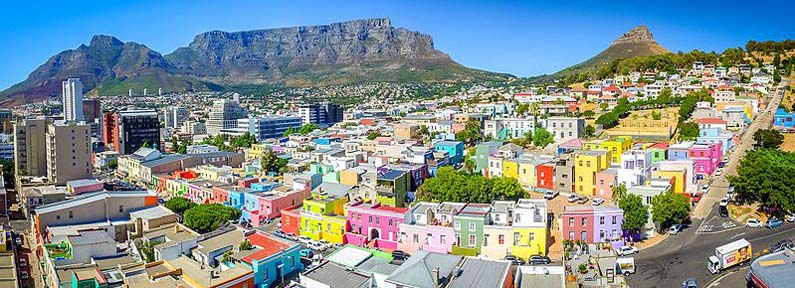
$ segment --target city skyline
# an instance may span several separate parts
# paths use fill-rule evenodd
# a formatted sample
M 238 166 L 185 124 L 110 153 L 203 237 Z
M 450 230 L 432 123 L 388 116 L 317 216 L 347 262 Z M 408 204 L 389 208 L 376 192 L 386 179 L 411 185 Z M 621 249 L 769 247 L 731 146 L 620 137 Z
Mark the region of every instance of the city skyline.
M 15 25 L 15 29 L 4 29 L 0 34 L 5 39 L 15 39 L 14 45 L 7 45 L 0 48 L 3 55 L 16 55 L 7 59 L 5 69 L 0 70 L 0 88 L 4 89 L 26 78 L 28 74 L 56 53 L 85 44 L 96 34 L 113 35 L 124 41 L 132 41 L 143 44 L 163 54 L 188 44 L 195 35 L 212 30 L 237 31 L 324 24 L 360 19 L 389 17 L 394 27 L 402 27 L 431 35 L 437 48 L 465 66 L 524 77 L 550 73 L 587 59 L 602 50 L 623 33 L 638 25 L 648 25 L 659 44 L 672 51 L 688 51 L 695 49 L 709 51 L 742 46 L 749 40 L 780 40 L 788 38 L 793 24 L 782 17 L 749 14 L 746 21 L 735 21 L 723 16 L 733 12 L 731 2 L 667 3 L 672 7 L 686 5 L 687 9 L 649 9 L 663 4 L 637 5 L 621 2 L 606 5 L 595 3 L 517 3 L 511 2 L 485 3 L 474 1 L 451 3 L 390 2 L 368 3 L 320 3 L 296 2 L 256 3 L 244 1 L 218 8 L 208 2 L 186 4 L 178 1 L 164 4 L 146 1 L 131 3 L 107 3 L 96 1 L 79 5 L 58 3 L 32 3 L 12 4 L 2 15 L 6 24 Z

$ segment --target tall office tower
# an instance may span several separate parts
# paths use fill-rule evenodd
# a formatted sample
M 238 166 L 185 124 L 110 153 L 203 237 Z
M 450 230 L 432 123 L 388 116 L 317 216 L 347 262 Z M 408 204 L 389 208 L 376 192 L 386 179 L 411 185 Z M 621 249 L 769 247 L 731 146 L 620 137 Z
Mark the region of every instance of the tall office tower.
M 101 101 L 97 98 L 87 98 L 82 100 L 84 121 L 88 123 L 93 123 L 102 116 L 101 107 Z
M 2 127 L 2 133 L 12 133 L 13 131 L 13 114 L 12 110 L 8 109 L 0 109 L 0 124 Z
M 303 124 L 316 124 L 320 126 L 330 126 L 343 120 L 343 110 L 340 105 L 327 102 L 323 102 L 321 103 L 305 103 L 300 105 L 299 110 L 299 115 L 303 120 Z
M 208 135 L 213 136 L 220 134 L 222 129 L 226 129 L 237 128 L 237 124 L 239 119 L 247 118 L 247 111 L 240 106 L 238 101 L 223 99 L 214 101 L 206 126 Z
M 154 110 L 146 109 L 144 110 L 126 110 L 113 113 L 106 113 L 103 117 L 102 129 L 103 139 L 105 146 L 121 155 L 132 154 L 147 143 L 153 148 L 159 149 L 162 147 L 160 143 L 160 123 L 158 117 L 158 113 Z
M 44 117 L 33 119 L 23 119 L 15 122 L 14 127 L 15 174 L 19 176 L 47 176 L 46 145 L 45 135 L 47 131 L 47 125 L 52 121 Z
M 69 121 L 80 121 L 84 120 L 83 109 L 83 88 L 79 78 L 69 78 L 62 82 L 63 108 L 64 120 Z
M 183 125 L 186 120 L 188 116 L 188 111 L 183 107 L 169 107 L 164 109 L 163 113 L 165 125 L 166 128 L 177 128 Z
M 92 177 L 91 152 L 91 136 L 90 125 L 83 122 L 67 121 L 58 120 L 47 126 L 46 141 L 46 157 L 47 177 L 49 181 L 58 185 L 62 185 L 69 181 L 83 179 Z

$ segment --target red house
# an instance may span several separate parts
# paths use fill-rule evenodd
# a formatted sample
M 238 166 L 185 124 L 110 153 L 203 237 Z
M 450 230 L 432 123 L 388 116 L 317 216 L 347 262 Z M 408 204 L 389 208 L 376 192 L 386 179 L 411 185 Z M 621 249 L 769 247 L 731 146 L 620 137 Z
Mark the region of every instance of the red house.
M 300 219 L 300 210 L 303 204 L 299 204 L 281 210 L 281 230 L 285 233 L 291 233 L 295 235 L 299 235 Z
M 537 173 L 536 177 L 537 181 L 536 186 L 540 188 L 549 190 L 551 191 L 555 189 L 554 181 L 555 175 L 555 163 L 547 163 L 545 164 L 541 164 L 536 167 L 536 173 Z
M 593 208 L 586 206 L 566 206 L 562 215 L 563 225 L 563 235 L 564 239 L 573 240 L 583 240 L 589 243 L 593 243 L 594 235 L 588 231 L 593 231 L 592 225 L 595 226 Z

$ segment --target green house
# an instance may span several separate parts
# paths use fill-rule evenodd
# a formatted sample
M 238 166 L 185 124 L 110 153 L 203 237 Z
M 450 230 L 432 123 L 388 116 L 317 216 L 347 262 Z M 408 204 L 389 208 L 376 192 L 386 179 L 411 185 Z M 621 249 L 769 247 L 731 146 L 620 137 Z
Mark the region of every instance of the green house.
M 651 154 L 651 164 L 652 164 L 666 160 L 668 145 L 664 143 L 657 143 L 647 148 L 647 152 Z
M 468 255 L 472 253 L 471 250 L 476 250 L 479 254 L 484 238 L 484 226 L 487 222 L 491 209 L 491 205 L 487 204 L 470 203 L 465 206 L 458 214 L 454 216 L 454 232 L 456 237 L 456 241 L 454 245 L 454 251 L 461 251 L 461 255 Z
M 379 172 L 376 182 L 376 202 L 380 203 L 383 205 L 394 207 L 404 207 L 407 193 L 410 186 L 410 174 L 406 171 L 396 169 L 383 172 Z

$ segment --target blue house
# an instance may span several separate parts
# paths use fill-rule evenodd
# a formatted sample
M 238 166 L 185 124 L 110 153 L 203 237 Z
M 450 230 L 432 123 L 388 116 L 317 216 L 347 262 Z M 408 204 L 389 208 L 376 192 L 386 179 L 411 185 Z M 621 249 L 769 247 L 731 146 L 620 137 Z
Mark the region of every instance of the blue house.
M 711 144 L 717 142 L 721 142 L 722 152 L 725 153 L 729 150 L 734 146 L 732 133 L 725 132 L 720 128 L 703 128 L 705 129 L 700 129 L 696 144 Z
M 237 265 L 243 265 L 254 272 L 254 287 L 261 288 L 275 287 L 277 283 L 302 270 L 303 266 L 300 260 L 300 247 L 298 244 L 282 240 L 260 231 L 258 231 L 246 237 L 252 248 L 248 250 L 239 251 L 231 256 L 238 261 L 224 263 L 228 268 Z
M 695 144 L 691 141 L 686 141 L 688 142 L 683 142 L 675 144 L 669 146 L 668 151 L 668 155 L 667 160 L 684 160 L 688 158 L 689 149 Z
M 252 189 L 237 187 L 235 186 L 227 189 L 228 195 L 228 200 L 225 205 L 238 209 L 243 209 L 245 202 L 245 194 L 254 190 L 250 190 Z
M 435 143 L 434 148 L 435 151 L 443 151 L 447 152 L 450 156 L 450 163 L 453 165 L 463 162 L 464 154 L 464 143 L 460 141 L 443 140 Z
M 776 112 L 774 116 L 774 126 L 784 128 L 795 128 L 795 112 L 786 112 L 786 110 L 779 108 Z

